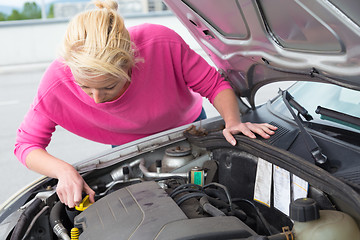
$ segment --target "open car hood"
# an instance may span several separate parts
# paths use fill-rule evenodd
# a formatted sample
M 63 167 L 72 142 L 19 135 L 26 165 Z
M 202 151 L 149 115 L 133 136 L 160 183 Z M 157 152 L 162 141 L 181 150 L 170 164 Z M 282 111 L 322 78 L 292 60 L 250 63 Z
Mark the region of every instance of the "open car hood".
M 247 98 L 251 101 L 257 89 L 266 84 L 277 81 L 318 81 L 329 82 L 349 88 L 360 90 L 360 16 L 359 18 L 360 4 L 357 0 L 339 0 L 321 1 L 307 0 L 289 1 L 273 0 L 269 1 L 261 0 L 246 1 L 236 0 L 166 0 L 164 1 L 186 27 L 215 64 L 224 76 L 228 78 L 239 95 Z

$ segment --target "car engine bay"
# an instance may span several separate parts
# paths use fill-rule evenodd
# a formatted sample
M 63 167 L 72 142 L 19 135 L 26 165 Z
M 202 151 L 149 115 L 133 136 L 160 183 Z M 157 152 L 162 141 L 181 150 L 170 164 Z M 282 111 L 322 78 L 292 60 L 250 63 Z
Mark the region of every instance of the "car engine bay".
M 359 239 L 358 194 L 348 186 L 316 166 L 305 161 L 299 163 L 301 159 L 285 151 L 272 146 L 263 141 L 253 140 L 243 136 L 237 136 L 238 146 L 233 148 L 226 142 L 218 131 L 210 132 L 202 131 L 191 125 L 184 133 L 185 139 L 148 149 L 140 154 L 126 158 L 118 163 L 84 172 L 83 177 L 92 189 L 96 192 L 95 203 L 90 203 L 86 195 L 81 204 L 74 209 L 70 209 L 60 202 L 55 192 L 56 184 L 53 178 L 34 193 L 34 198 L 23 206 L 15 214 L 19 219 L 7 239 L 185 239 L 271 239 L 275 240 L 288 239 L 309 239 L 304 233 L 319 236 L 318 231 L 310 228 L 317 225 L 324 229 L 344 229 L 333 234 L 341 234 L 341 239 Z M 316 207 L 308 217 L 308 207 L 301 205 L 293 206 L 288 213 L 275 206 L 276 196 L 272 180 L 266 184 L 272 196 L 268 205 L 255 199 L 258 183 L 259 162 L 264 159 L 274 166 L 279 166 L 288 170 L 293 181 L 295 173 L 308 183 L 303 201 L 311 200 Z M 323 211 L 342 215 L 327 220 Z M 294 189 L 289 194 L 294 200 Z M 296 224 L 301 225 L 300 230 L 295 229 Z

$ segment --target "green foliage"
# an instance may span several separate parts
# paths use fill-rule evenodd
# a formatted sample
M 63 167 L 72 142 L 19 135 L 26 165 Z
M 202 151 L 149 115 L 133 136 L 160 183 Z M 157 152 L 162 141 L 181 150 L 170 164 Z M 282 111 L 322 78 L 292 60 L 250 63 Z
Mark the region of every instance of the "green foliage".
M 11 21 L 14 20 L 22 20 L 22 18 L 21 14 L 18 10 L 14 9 L 13 9 L 11 14 L 7 17 L 7 20 Z
M 23 9 L 21 13 L 22 19 L 37 19 L 41 18 L 41 8 L 34 2 L 26 2 L 23 7 Z
M 5 14 L 1 12 L 0 13 L 0 21 L 6 21 L 7 17 L 6 14 Z
M 41 18 L 41 8 L 35 3 L 37 2 L 25 2 L 21 12 L 15 9 L 14 8 L 9 16 L 6 16 L 6 14 L 0 12 L 0 21 L 4 21 L 8 20 L 9 21 L 18 20 L 33 19 L 37 19 Z
M 47 18 L 54 18 L 54 5 L 53 2 L 50 6 L 48 16 L 47 14 Z

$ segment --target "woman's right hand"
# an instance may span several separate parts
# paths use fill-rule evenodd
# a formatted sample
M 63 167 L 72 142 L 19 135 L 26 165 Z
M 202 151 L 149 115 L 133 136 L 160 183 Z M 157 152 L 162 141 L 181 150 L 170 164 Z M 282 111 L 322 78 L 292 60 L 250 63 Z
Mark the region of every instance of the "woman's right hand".
M 94 202 L 95 193 L 87 184 L 74 167 L 70 164 L 47 153 L 44 149 L 36 149 L 31 151 L 26 158 L 26 164 L 28 168 L 41 174 L 54 178 L 58 179 L 56 191 L 61 202 L 68 206 L 70 208 L 72 208 L 79 204 L 82 200 L 82 193 L 84 192 L 89 195 L 90 202 Z
M 95 193 L 88 185 L 76 170 L 71 166 L 69 168 L 57 174 L 58 182 L 56 190 L 58 196 L 61 202 L 68 206 L 69 208 L 73 208 L 81 203 L 82 199 L 82 191 L 89 195 L 90 202 L 94 202 Z

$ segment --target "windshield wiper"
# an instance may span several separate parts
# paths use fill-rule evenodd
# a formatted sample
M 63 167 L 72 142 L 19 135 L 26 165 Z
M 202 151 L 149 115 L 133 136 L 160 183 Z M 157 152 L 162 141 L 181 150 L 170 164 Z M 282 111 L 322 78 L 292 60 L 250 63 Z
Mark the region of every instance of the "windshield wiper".
M 316 142 L 313 138 L 305 129 L 299 116 L 300 114 L 304 116 L 306 120 L 307 118 L 310 119 L 311 115 L 308 114 L 307 110 L 295 101 L 288 91 L 283 91 L 279 88 L 279 92 L 282 96 L 284 102 L 286 106 L 292 115 L 298 126 L 300 130 L 300 134 L 303 138 L 305 142 L 305 144 L 312 156 L 315 161 L 315 164 L 320 167 L 326 170 L 330 170 L 329 165 L 327 157 L 322 152 L 322 151 Z M 298 111 L 299 115 L 296 115 L 292 108 L 293 107 Z
M 290 105 L 290 106 L 294 108 L 299 112 L 297 113 L 301 115 L 308 121 L 314 120 L 313 119 L 313 117 L 309 114 L 307 110 L 296 101 L 295 101 L 293 96 L 289 93 L 286 91 L 282 91 L 280 88 L 278 92 L 278 93 L 282 95 L 283 97 L 283 93 L 286 92 L 286 99 Z
M 356 129 L 360 130 L 360 118 L 343 113 L 330 109 L 319 106 L 318 106 L 315 112 L 321 115 L 321 119 L 327 120 L 339 123 Z

